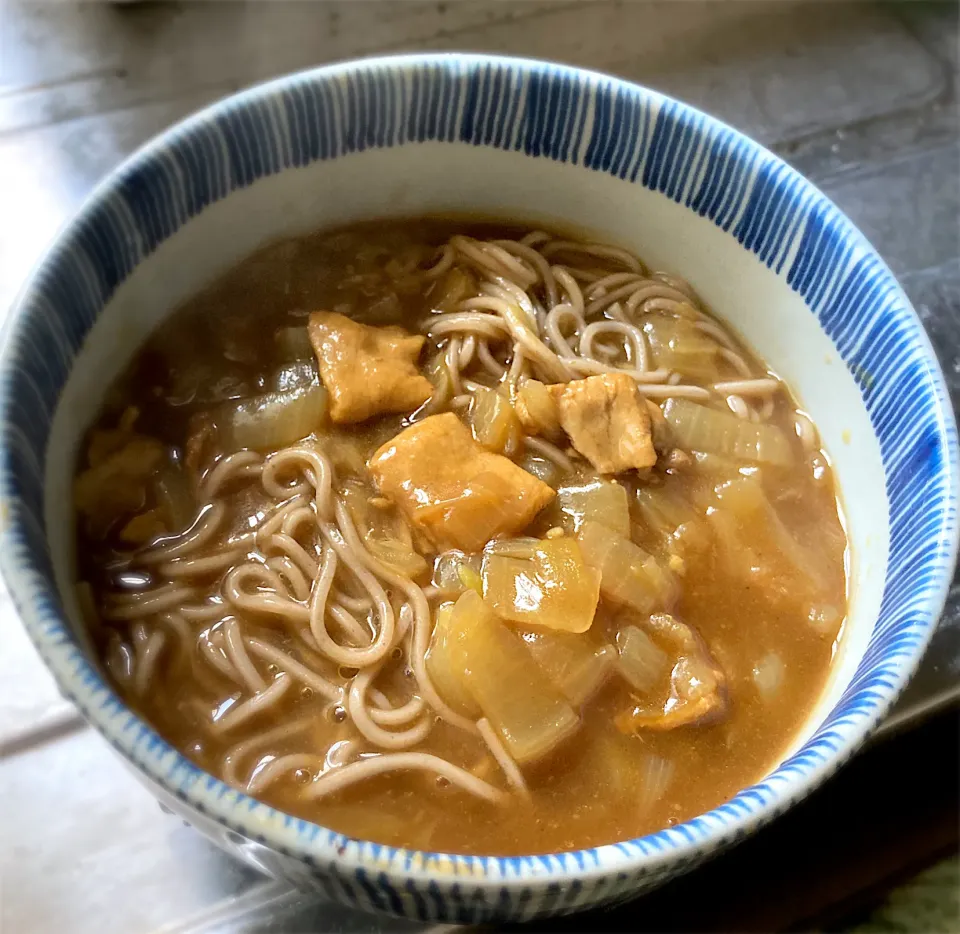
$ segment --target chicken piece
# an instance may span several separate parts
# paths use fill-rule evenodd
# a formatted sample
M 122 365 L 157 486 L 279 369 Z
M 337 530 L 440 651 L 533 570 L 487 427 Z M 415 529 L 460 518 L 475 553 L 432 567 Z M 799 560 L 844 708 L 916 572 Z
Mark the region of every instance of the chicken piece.
M 619 473 L 633 468 L 642 469 L 652 467 L 657 458 L 652 439 L 650 414 L 646 402 L 633 379 L 625 374 L 605 374 L 548 387 L 558 404 L 560 425 L 569 437 L 575 449 L 587 459 L 601 474 Z
M 87 449 L 88 466 L 95 467 L 102 463 L 133 440 L 139 436 L 132 431 L 139 416 L 139 409 L 134 406 L 127 406 L 118 421 L 117 427 L 113 429 L 97 429 L 91 432 Z
M 480 551 L 489 539 L 502 535 L 514 535 L 523 531 L 533 518 L 555 495 L 553 489 L 503 456 L 486 451 L 453 413 L 445 413 L 429 417 L 409 427 L 382 446 L 371 458 L 368 465 L 381 493 L 399 506 L 413 526 L 439 551 L 458 549 L 467 553 Z
M 654 640 L 667 648 L 676 660 L 671 671 L 669 696 L 661 703 L 644 700 L 628 711 L 621 713 L 616 719 L 617 727 L 623 732 L 634 732 L 639 729 L 662 731 L 715 719 L 725 713 L 727 704 L 725 675 L 698 634 L 689 626 L 669 614 L 657 613 L 640 625 Z
M 96 538 L 102 538 L 116 521 L 143 508 L 146 498 L 147 485 L 151 476 L 160 465 L 165 453 L 162 443 L 152 438 L 131 435 L 129 442 L 77 476 L 74 482 L 74 501 L 77 511 L 85 520 L 89 534 Z
M 337 423 L 361 422 L 377 414 L 409 412 L 431 397 L 433 386 L 417 369 L 416 362 L 425 339 L 418 335 L 411 335 L 400 327 L 372 327 L 358 323 L 341 314 L 321 311 L 310 314 L 308 328 L 310 340 L 317 357 L 320 377 L 331 398 L 330 418 Z
M 88 462 L 90 467 L 96 467 L 125 446 L 135 437 L 132 433 L 118 428 L 119 429 L 97 429 L 91 433 L 88 448 Z
M 650 418 L 652 442 L 657 455 L 661 455 L 668 450 L 671 442 L 668 424 L 659 405 L 651 399 L 645 399 L 646 409 Z
M 128 544 L 143 545 L 163 535 L 168 533 L 162 510 L 157 507 L 135 516 L 127 522 L 119 532 L 119 539 Z

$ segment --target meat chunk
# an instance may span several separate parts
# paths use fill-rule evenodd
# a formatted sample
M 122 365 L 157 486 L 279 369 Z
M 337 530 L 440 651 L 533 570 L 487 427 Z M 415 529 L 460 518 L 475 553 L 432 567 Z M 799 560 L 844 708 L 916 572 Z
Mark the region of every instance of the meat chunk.
M 411 335 L 400 327 L 372 327 L 358 323 L 341 314 L 321 311 L 310 314 L 308 328 L 310 340 L 317 357 L 320 376 L 331 398 L 330 418 L 337 423 L 351 423 L 363 421 L 377 414 L 409 412 L 424 402 L 432 395 L 432 385 L 417 369 L 416 362 L 424 341 L 423 336 Z
M 669 447 L 670 443 L 669 426 L 659 405 L 651 399 L 645 399 L 646 410 L 650 418 L 652 442 L 656 452 L 661 456 Z
M 403 510 L 411 524 L 439 550 L 459 549 L 465 552 L 479 551 L 489 539 L 499 535 L 514 535 L 522 531 L 539 511 L 556 496 L 553 489 L 503 456 L 487 451 L 476 442 L 467 428 L 450 412 L 429 417 L 409 427 L 381 447 L 370 459 L 369 467 L 381 493 L 394 502 Z
M 650 414 L 646 402 L 632 378 L 625 374 L 604 374 L 548 387 L 558 404 L 560 425 L 569 437 L 575 449 L 587 459 L 601 474 L 614 474 L 631 469 L 652 467 L 657 461 L 652 439 Z
M 88 533 L 95 538 L 103 538 L 115 522 L 142 509 L 146 500 L 147 486 L 153 473 L 159 466 L 164 456 L 164 446 L 156 439 L 130 434 L 126 443 L 77 476 L 74 482 L 74 503 L 77 511 L 86 523 Z
M 675 659 L 671 672 L 669 695 L 663 700 L 643 699 L 633 709 L 620 714 L 616 719 L 617 727 L 624 732 L 633 732 L 639 729 L 663 731 L 712 720 L 725 714 L 727 704 L 725 675 L 698 634 L 691 627 L 669 614 L 656 613 L 640 626 Z
M 119 537 L 124 543 L 141 546 L 169 532 L 164 520 L 163 512 L 160 508 L 155 508 L 139 514 L 128 521 L 119 532 Z

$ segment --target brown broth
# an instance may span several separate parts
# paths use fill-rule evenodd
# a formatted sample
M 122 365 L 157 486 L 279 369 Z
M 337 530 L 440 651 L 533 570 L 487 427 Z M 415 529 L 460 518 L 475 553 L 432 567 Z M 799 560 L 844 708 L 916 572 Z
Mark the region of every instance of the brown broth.
M 583 708 L 580 733 L 552 757 L 525 771 L 533 796 L 498 808 L 448 788 L 426 774 L 396 774 L 364 782 L 330 799 L 304 804 L 296 779 L 274 784 L 262 797 L 274 806 L 356 837 L 435 851 L 508 855 L 557 851 L 609 843 L 662 829 L 720 804 L 769 771 L 786 750 L 823 690 L 839 634 L 840 622 L 821 632 L 809 623 L 803 602 L 789 598 L 795 571 L 787 560 L 773 560 L 782 595 L 743 582 L 727 573 L 728 556 L 717 546 L 686 556 L 681 597 L 673 612 L 698 632 L 726 674 L 729 704 L 725 718 L 664 732 L 619 733 L 613 717 L 632 704 L 626 683 L 615 678 Z M 428 259 L 434 247 L 466 227 L 462 222 L 416 221 L 359 226 L 333 234 L 322 233 L 272 246 L 252 256 L 181 308 L 155 333 L 111 389 L 94 428 L 112 430 L 130 405 L 137 408 L 136 432 L 159 439 L 175 457 L 182 457 L 193 416 L 231 399 L 265 390 L 283 361 L 273 338 L 278 327 L 301 325 L 314 309 L 341 310 L 368 324 L 404 324 L 411 332 L 428 309 L 421 291 L 391 296 L 373 280 L 391 257 Z M 798 453 L 793 467 L 763 470 L 765 492 L 793 537 L 818 556 L 825 603 L 845 608 L 844 536 L 826 456 L 801 454 L 793 426 L 796 404 L 780 393 L 769 421 L 785 430 Z M 240 729 L 228 739 L 214 737 L 203 728 L 211 706 L 236 690 L 217 675 L 197 676 L 194 662 L 164 658 L 143 698 L 118 683 L 125 700 L 175 746 L 204 769 L 222 776 L 224 757 L 237 742 L 280 721 Z M 285 716 L 313 718 L 303 735 L 270 745 L 273 754 L 311 749 L 322 755 L 332 744 L 351 735 L 351 724 L 334 720 L 329 703 L 294 690 L 283 703 Z M 81 523 L 77 550 L 78 578 L 92 585 L 95 603 L 114 580 L 108 563 L 120 547 L 113 530 L 104 539 L 88 536 Z M 484 760 L 484 748 L 473 738 L 441 722 L 420 747 L 468 767 Z M 400 429 L 404 419 L 390 415 L 344 432 L 365 456 Z M 696 468 L 667 472 L 660 465 L 649 480 L 695 502 L 705 476 Z M 770 652 L 784 660 L 784 680 L 772 699 L 764 699 L 754 681 L 753 669 Z M 650 755 L 668 760 L 676 770 L 663 798 L 651 801 L 642 792 Z M 512 236 L 514 228 L 472 224 L 465 229 L 474 236 Z M 281 638 L 269 620 L 250 618 L 244 624 L 267 639 Z M 96 623 L 93 630 L 105 654 L 113 624 Z M 595 628 L 609 627 L 615 614 L 601 604 Z M 762 376 L 767 368 L 745 349 L 753 371 Z M 636 529 L 637 544 L 653 547 L 647 531 Z M 551 525 L 547 515 L 532 530 L 541 534 Z M 489 781 L 500 781 L 488 758 Z M 621 478 L 629 489 L 641 481 Z

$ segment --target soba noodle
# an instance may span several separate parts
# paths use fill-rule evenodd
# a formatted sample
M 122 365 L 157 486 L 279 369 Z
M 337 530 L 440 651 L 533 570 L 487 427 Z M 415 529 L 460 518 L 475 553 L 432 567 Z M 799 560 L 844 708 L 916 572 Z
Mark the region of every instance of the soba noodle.
M 550 383 L 606 373 L 626 373 L 635 379 L 642 394 L 658 401 L 668 398 L 710 399 L 711 389 L 670 381 L 678 375 L 655 365 L 643 326 L 647 320 L 664 315 L 691 320 L 704 335 L 718 343 L 717 352 L 741 378 L 731 384 L 744 387 L 740 395 L 761 396 L 778 391 L 779 381 L 764 374 L 753 379 L 751 369 L 731 340 L 700 305 L 693 289 L 681 279 L 656 273 L 647 276 L 639 262 L 618 248 L 545 239 L 538 234 L 535 247 L 521 241 L 480 241 L 457 235 L 441 250 L 444 274 L 460 263 L 481 276 L 481 295 L 462 299 L 453 310 L 435 314 L 422 323 L 423 331 L 435 340 L 447 339 L 445 359 L 456 399 L 463 399 L 463 375 L 477 359 L 482 369 L 498 378 L 505 374 L 508 386 L 517 387 L 530 376 Z M 575 257 L 605 260 L 628 267 L 630 272 L 609 272 L 591 279 L 592 272 L 573 263 Z M 740 416 L 758 421 L 757 411 L 741 398 L 732 408 Z M 722 398 L 735 393 L 721 382 L 711 390 Z M 443 403 L 435 397 L 420 414 L 432 414 Z M 510 363 L 504 365 L 493 355 L 496 347 Z M 437 279 L 436 265 L 424 274 L 425 278 Z M 567 265 L 551 264 L 554 257 L 567 258 Z M 465 341 L 471 341 L 469 353 L 462 352 Z M 589 281 L 584 293 L 577 280 Z

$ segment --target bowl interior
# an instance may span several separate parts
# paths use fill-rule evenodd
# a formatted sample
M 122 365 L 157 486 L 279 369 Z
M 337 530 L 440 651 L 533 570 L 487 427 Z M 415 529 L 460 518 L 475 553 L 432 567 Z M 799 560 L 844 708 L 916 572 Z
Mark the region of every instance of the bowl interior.
M 572 228 L 634 250 L 650 265 L 686 277 L 713 310 L 738 331 L 759 354 L 784 377 L 822 432 L 824 444 L 834 461 L 851 547 L 851 604 L 849 618 L 828 687 L 788 751 L 803 743 L 842 694 L 863 654 L 879 609 L 889 536 L 884 479 L 879 447 L 858 387 L 815 317 L 785 281 L 716 225 L 658 192 L 580 167 L 464 145 L 427 143 L 408 148 L 371 150 L 333 161 L 322 161 L 265 178 L 207 208 L 165 240 L 133 270 L 101 312 L 72 368 L 54 420 L 47 466 L 46 524 L 60 593 L 71 594 L 73 544 L 70 527 L 62 521 L 62 504 L 68 502 L 73 463 L 84 426 L 89 425 L 108 385 L 159 321 L 186 299 L 262 245 L 293 235 L 379 217 L 458 213 Z
M 121 729 L 91 708 L 108 693 L 69 643 L 85 645 L 72 589 L 72 528 L 66 512 L 76 448 L 107 387 L 155 325 L 185 299 L 261 245 L 299 233 L 376 217 L 466 213 L 578 228 L 634 250 L 650 265 L 686 276 L 703 297 L 785 379 L 819 428 L 834 463 L 851 546 L 849 618 L 830 682 L 775 775 L 694 826 L 698 837 L 770 814 L 829 772 L 885 710 L 919 658 L 943 599 L 955 548 L 956 433 L 930 347 L 905 298 L 869 245 L 821 195 L 767 152 L 695 111 L 620 82 L 551 66 L 461 58 L 370 63 L 320 71 L 254 91 L 181 127 L 136 157 L 98 190 L 79 223 L 62 238 L 24 296 L 5 359 L 2 488 L 8 516 L 3 568 L 31 633 L 64 686 L 129 755 Z M 676 830 L 658 834 L 673 847 L 693 839 Z M 183 766 L 163 750 L 157 753 L 175 771 Z M 62 597 L 73 633 L 60 624 Z M 501 96 L 483 90 L 503 77 Z M 148 741 L 138 761 L 155 755 Z

